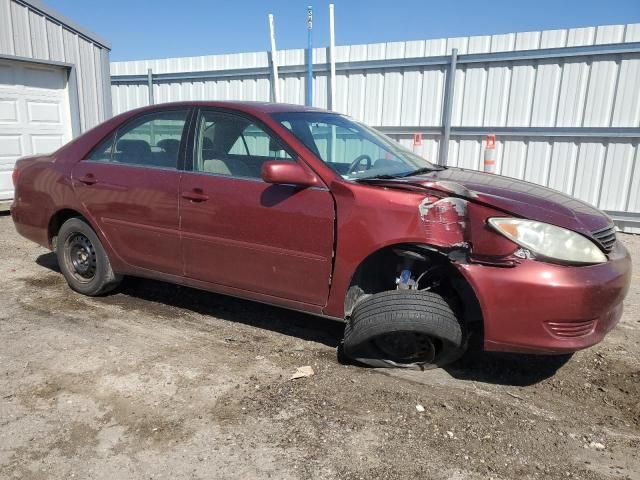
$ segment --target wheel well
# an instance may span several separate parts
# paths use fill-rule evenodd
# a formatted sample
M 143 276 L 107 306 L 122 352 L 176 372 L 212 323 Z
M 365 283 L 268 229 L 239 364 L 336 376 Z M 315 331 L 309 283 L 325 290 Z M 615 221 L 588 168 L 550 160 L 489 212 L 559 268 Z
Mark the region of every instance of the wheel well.
M 401 244 L 386 247 L 375 252 L 366 258 L 355 271 L 345 298 L 345 317 L 349 316 L 358 302 L 370 295 L 397 288 L 396 281 L 401 271 L 406 269 L 412 271 L 412 278 L 418 281 L 418 289 L 428 288 L 441 295 L 450 305 L 463 324 L 474 331 L 482 328 L 482 314 L 479 302 L 471 286 L 446 254 L 425 245 Z
M 48 229 L 48 238 L 50 247 L 55 251 L 56 245 L 55 245 L 58 233 L 62 225 L 68 220 L 75 217 L 84 218 L 82 214 L 72 209 L 64 209 L 55 213 L 51 218 L 49 222 Z

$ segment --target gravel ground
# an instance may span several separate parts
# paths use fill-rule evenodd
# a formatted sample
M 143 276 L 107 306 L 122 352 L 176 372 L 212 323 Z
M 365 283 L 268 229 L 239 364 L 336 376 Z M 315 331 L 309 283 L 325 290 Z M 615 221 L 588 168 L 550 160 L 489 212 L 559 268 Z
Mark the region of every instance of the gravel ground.
M 567 358 L 474 354 L 453 367 L 425 372 L 368 369 L 338 364 L 335 351 L 343 326 L 335 322 L 218 295 L 146 280 L 127 279 L 117 293 L 103 298 L 86 298 L 71 291 L 58 271 L 53 254 L 17 236 L 9 216 L 1 216 L 0 227 L 0 478 L 49 478 L 136 479 L 140 478 L 293 479 L 368 479 L 432 478 L 436 479 L 605 478 L 640 479 L 640 276 L 636 271 L 622 322 L 600 345 Z M 640 236 L 620 235 L 637 260 L 640 256 Z M 289 381 L 297 367 L 311 365 L 316 375 Z

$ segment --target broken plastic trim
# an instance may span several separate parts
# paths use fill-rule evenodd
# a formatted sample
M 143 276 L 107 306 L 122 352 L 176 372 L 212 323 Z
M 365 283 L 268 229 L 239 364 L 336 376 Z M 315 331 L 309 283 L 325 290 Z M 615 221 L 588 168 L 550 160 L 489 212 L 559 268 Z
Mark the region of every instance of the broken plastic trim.
M 436 246 L 448 248 L 459 247 L 467 247 L 466 231 L 467 229 L 467 213 L 468 201 L 457 197 L 447 197 L 436 200 L 431 197 L 425 197 L 418 206 L 419 212 L 425 227 L 426 238 L 428 243 Z

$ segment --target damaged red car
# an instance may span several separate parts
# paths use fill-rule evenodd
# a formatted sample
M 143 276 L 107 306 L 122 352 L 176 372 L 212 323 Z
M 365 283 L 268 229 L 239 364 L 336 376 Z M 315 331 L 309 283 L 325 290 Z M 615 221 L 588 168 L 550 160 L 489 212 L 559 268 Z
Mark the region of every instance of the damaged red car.
M 116 116 L 51 154 L 18 160 L 14 173 L 15 199 L 11 211 L 18 233 L 56 252 L 60 268 L 71 288 L 85 295 L 103 295 L 115 289 L 124 275 L 148 277 L 347 321 L 341 352 L 349 358 L 376 366 L 437 366 L 456 360 L 474 340 L 487 350 L 548 354 L 572 352 L 598 343 L 619 321 L 630 280 L 632 262 L 609 217 L 594 207 L 555 191 L 511 178 L 432 164 L 380 133 L 341 114 L 297 106 L 262 103 L 192 102 L 150 106 Z

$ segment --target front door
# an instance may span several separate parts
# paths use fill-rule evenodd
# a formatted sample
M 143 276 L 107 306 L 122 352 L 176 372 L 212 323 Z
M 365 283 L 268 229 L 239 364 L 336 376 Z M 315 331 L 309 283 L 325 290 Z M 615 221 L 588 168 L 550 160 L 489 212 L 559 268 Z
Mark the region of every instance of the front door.
M 332 265 L 334 214 L 334 205 L 330 192 L 324 188 L 302 188 L 289 185 L 276 185 L 265 183 L 260 174 L 263 162 L 274 159 L 296 161 L 288 150 L 257 121 L 248 117 L 212 110 L 202 110 L 197 120 L 195 145 L 193 153 L 192 170 L 182 175 L 180 205 L 185 275 L 189 277 L 264 295 L 316 305 L 325 305 L 328 295 Z
M 188 114 L 188 110 L 164 110 L 159 112 L 143 114 L 133 119 L 104 141 L 86 158 L 76 165 L 72 173 L 74 187 L 86 210 L 102 230 L 118 256 L 129 265 L 148 270 L 182 276 L 182 262 L 180 251 L 179 212 L 179 195 L 180 173 L 178 169 L 179 153 Z

